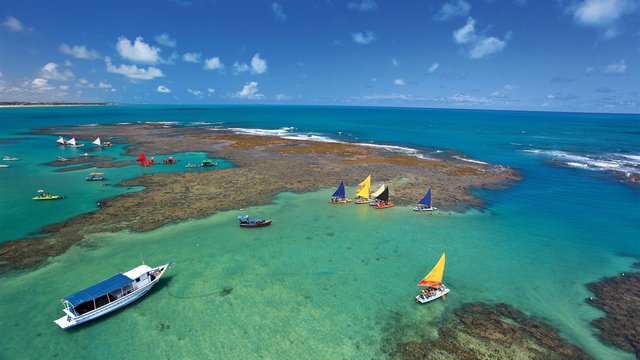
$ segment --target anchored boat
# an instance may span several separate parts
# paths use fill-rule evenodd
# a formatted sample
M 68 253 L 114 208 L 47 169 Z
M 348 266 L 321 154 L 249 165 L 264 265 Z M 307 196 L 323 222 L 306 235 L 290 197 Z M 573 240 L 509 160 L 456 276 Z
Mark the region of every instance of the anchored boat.
M 63 299 L 64 309 L 65 316 L 53 321 L 63 329 L 69 328 L 89 321 L 109 313 L 129 304 L 146 294 L 160 279 L 170 264 L 169 263 L 153 268 L 143 264 L 124 273 L 120 273 L 87 288 Z
M 372 204 L 374 205 L 376 209 L 383 209 L 393 207 L 394 205 L 393 203 L 389 202 L 389 188 L 385 187 L 383 191 L 379 195 L 375 197 L 376 201 Z
M 248 214 L 243 216 L 239 216 L 238 218 L 239 222 L 239 226 L 245 228 L 249 228 L 262 227 L 266 226 L 271 225 L 272 221 L 271 220 L 263 219 L 259 220 L 253 219 L 250 218 Z
M 349 203 L 353 200 L 346 198 L 345 186 L 342 180 L 341 182 L 337 189 L 332 196 L 330 200 L 331 205 L 332 204 L 340 204 Z
M 62 197 L 64 196 L 55 195 L 51 195 L 45 192 L 45 191 L 41 189 L 37 191 L 38 195 L 32 198 L 32 200 L 40 201 L 43 200 L 56 200 L 64 198 Z
M 105 178 L 101 176 L 105 173 L 102 172 L 91 172 L 85 179 L 85 181 L 104 181 L 105 179 Z
M 423 304 L 434 300 L 441 297 L 444 299 L 446 294 L 450 292 L 450 289 L 445 286 L 442 282 L 445 264 L 445 253 L 444 252 L 434 268 L 417 284 L 426 288 L 421 289 L 420 294 L 416 296 L 416 302 Z
M 415 211 L 433 211 L 438 209 L 434 207 L 432 205 L 432 198 L 431 194 L 432 192 L 431 188 L 429 188 L 426 194 L 420 201 L 417 206 L 416 206 L 412 209 Z

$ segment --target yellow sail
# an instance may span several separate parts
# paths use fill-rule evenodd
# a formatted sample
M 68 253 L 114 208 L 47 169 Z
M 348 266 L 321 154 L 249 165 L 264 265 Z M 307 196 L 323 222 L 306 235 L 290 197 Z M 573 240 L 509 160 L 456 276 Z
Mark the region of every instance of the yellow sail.
M 427 286 L 435 288 L 439 287 L 442 282 L 444 272 L 445 262 L 445 253 L 443 253 L 440 259 L 435 266 L 428 275 L 424 278 L 417 284 L 420 286 Z
M 357 197 L 361 197 L 367 199 L 368 199 L 370 195 L 370 191 L 371 175 L 370 175 L 357 186 L 359 186 L 357 191 L 355 195 Z

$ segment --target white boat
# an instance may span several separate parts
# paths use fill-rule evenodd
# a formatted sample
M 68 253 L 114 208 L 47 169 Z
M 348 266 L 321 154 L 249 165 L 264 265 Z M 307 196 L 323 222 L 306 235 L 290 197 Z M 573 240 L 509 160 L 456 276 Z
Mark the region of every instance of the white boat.
M 415 211 L 433 211 L 438 209 L 434 207 L 433 208 L 432 203 L 431 188 L 429 188 L 426 194 L 420 201 L 417 206 L 416 206 L 412 209 Z
M 0 168 L 6 168 L 10 167 L 10 165 L 4 164 L 0 164 Z
M 437 299 L 441 297 L 444 299 L 446 294 L 450 292 L 450 289 L 445 286 L 442 282 L 445 264 L 445 254 L 444 252 L 434 268 L 418 283 L 418 286 L 425 286 L 426 288 L 421 290 L 420 294 L 416 296 L 416 302 L 423 304 Z
M 67 141 L 62 138 L 64 137 L 60 136 L 59 137 L 57 140 L 57 143 L 60 145 L 66 145 L 67 143 Z
M 63 329 L 69 328 L 92 320 L 116 310 L 129 304 L 146 294 L 159 280 L 170 265 L 169 263 L 153 268 L 143 264 L 124 273 L 120 273 L 67 297 L 62 299 L 65 316 L 53 321 Z
M 5 156 L 1 159 L 4 161 L 17 161 L 18 159 L 18 158 L 7 156 Z
M 83 144 L 78 144 L 75 139 L 74 137 L 66 142 L 66 145 L 72 147 L 82 147 L 85 145 Z

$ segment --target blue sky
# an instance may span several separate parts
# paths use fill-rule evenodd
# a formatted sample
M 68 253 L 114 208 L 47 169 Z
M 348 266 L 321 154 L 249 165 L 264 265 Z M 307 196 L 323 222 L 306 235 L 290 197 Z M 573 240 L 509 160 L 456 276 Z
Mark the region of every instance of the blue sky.
M 364 105 L 636 113 L 640 112 L 640 0 L 481 0 L 415 1 L 349 0 L 345 1 L 301 0 L 255 1 L 244 0 L 58 1 L 8 0 L 0 10 L 0 101 L 108 101 L 133 103 L 224 104 L 291 104 Z

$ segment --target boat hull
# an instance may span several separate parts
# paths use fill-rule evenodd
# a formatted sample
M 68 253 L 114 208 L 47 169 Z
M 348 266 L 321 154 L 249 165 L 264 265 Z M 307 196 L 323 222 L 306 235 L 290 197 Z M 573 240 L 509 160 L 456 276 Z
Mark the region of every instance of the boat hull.
M 380 204 L 375 206 L 376 209 L 384 209 L 389 208 L 394 206 L 396 205 L 392 203 L 388 203 L 386 204 Z
M 270 220 L 260 220 L 262 221 L 258 221 L 250 223 L 240 223 L 240 227 L 247 228 L 251 228 L 268 226 L 271 225 L 272 221 Z
M 39 196 L 31 198 L 36 201 L 51 200 L 56 200 L 64 198 L 62 197 L 64 196 L 59 196 L 56 195 L 52 196 L 47 196 L 45 197 Z
M 429 297 L 421 295 L 417 295 L 415 298 L 417 303 L 424 304 L 442 297 L 450 292 L 450 288 L 446 288 L 442 291 L 441 289 L 436 290 L 435 294 Z
M 423 212 L 434 211 L 438 209 L 434 207 L 427 208 L 424 208 L 414 207 L 413 209 L 414 211 Z
M 136 290 L 130 294 L 92 311 L 86 313 L 79 316 L 75 316 L 66 309 L 64 311 L 66 315 L 54 321 L 54 322 L 63 329 L 67 329 L 90 321 L 119 309 L 137 300 L 146 294 L 152 287 L 156 285 L 168 267 L 169 263 L 155 268 L 151 269 L 160 271 L 156 278 L 141 288 Z
M 353 201 L 349 199 L 340 199 L 342 200 L 334 201 L 329 201 L 330 204 L 343 204 L 350 203 Z
M 356 199 L 354 203 L 357 204 L 370 204 L 372 200 L 366 199 Z

